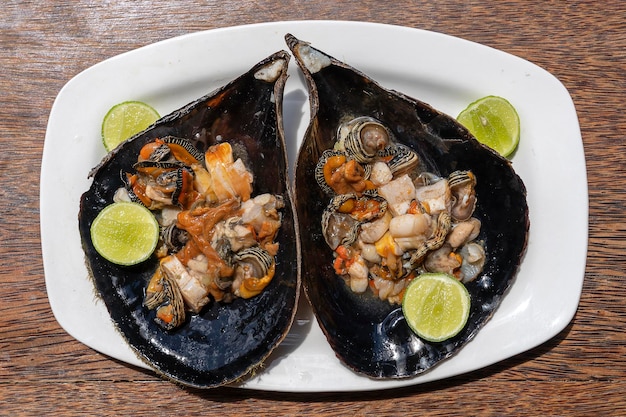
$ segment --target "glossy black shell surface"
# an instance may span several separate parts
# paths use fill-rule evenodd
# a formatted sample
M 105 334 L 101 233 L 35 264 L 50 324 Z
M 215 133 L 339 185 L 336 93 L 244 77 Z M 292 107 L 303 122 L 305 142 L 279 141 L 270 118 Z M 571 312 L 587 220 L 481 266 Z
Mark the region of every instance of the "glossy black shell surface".
M 529 221 L 525 186 L 512 168 L 510 162 L 477 142 L 473 136 L 454 119 L 419 101 L 397 92 L 385 89 L 362 73 L 288 34 L 286 40 L 296 59 L 308 84 L 311 109 L 311 121 L 298 156 L 295 174 L 296 206 L 301 230 L 308 230 L 301 238 L 303 284 L 320 326 L 339 359 L 350 368 L 373 378 L 400 378 L 413 376 L 428 370 L 463 347 L 490 318 L 514 280 L 526 248 Z M 381 301 L 369 292 L 355 295 L 333 271 L 333 253 L 326 244 L 321 231 L 320 219 L 329 199 L 315 183 L 314 170 L 322 151 L 333 147 L 339 123 L 359 116 L 370 116 L 379 120 L 391 130 L 397 141 L 415 150 L 419 155 L 423 169 L 445 176 L 456 170 L 470 170 L 476 175 L 478 204 L 474 215 L 483 222 L 479 239 L 485 242 L 487 258 L 484 270 L 478 278 L 467 285 L 471 298 L 471 310 L 468 323 L 460 334 L 444 342 L 432 343 L 421 340 L 408 328 L 400 306 Z
M 245 74 L 219 89 L 162 118 L 146 130 L 125 142 L 112 152 L 92 171 L 93 183 L 80 199 L 79 228 L 88 266 L 98 294 L 104 301 L 114 323 L 137 355 L 159 373 L 182 384 L 202 388 L 218 386 L 241 378 L 261 363 L 286 335 L 295 315 L 300 282 L 298 264 L 297 228 L 287 171 L 287 165 L 282 122 L 282 99 L 290 55 L 282 50 L 262 61 Z M 286 203 L 282 213 L 282 226 L 277 237 L 280 248 L 276 260 L 276 273 L 270 285 L 259 295 L 248 300 L 238 299 L 229 304 L 212 302 L 197 315 L 188 315 L 187 322 L 179 329 L 167 333 L 154 322 L 155 313 L 142 306 L 145 286 L 158 265 L 155 257 L 134 267 L 122 267 L 106 261 L 95 251 L 90 238 L 90 226 L 97 214 L 113 200 L 113 193 L 122 185 L 120 171 L 131 172 L 142 145 L 166 135 L 188 138 L 203 152 L 219 140 L 227 140 L 233 146 L 235 157 L 241 156 L 254 175 L 253 194 L 269 193 L 281 195 Z M 260 72 L 274 74 L 267 81 L 254 75 Z

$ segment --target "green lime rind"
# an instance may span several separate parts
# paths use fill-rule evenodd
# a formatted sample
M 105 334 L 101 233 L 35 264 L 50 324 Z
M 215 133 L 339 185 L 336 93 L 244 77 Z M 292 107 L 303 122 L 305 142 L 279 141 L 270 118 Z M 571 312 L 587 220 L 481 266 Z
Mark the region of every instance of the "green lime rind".
M 520 138 L 520 119 L 518 114 L 513 105 L 507 100 L 498 96 L 491 95 L 479 99 L 471 103 L 458 115 L 457 120 L 471 132 L 476 138 L 480 142 L 494 150 L 504 157 L 509 157 L 517 149 Z
M 115 105 L 109 109 L 104 118 L 101 127 L 101 134 L 102 142 L 106 150 L 110 151 L 116 147 L 122 142 L 147 128 L 160 118 L 159 114 L 152 106 L 140 101 L 125 101 Z
M 148 259 L 156 248 L 159 238 L 159 225 L 152 212 L 140 204 L 129 202 L 118 202 L 106 206 L 95 218 L 90 228 L 91 239 L 95 249 L 102 257 L 115 264 L 126 266 L 138 264 Z
M 432 342 L 442 342 L 457 335 L 465 326 L 469 317 L 471 302 L 470 295 L 465 286 L 455 278 L 449 275 L 441 273 L 425 273 L 412 280 L 406 290 L 402 303 L 402 308 L 405 319 L 411 330 L 423 339 Z

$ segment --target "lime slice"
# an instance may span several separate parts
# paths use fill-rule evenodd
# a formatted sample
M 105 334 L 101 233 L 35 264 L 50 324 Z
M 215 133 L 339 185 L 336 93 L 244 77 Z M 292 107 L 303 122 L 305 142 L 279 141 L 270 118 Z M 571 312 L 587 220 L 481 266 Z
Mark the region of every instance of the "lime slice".
M 520 122 L 519 117 L 514 107 L 505 99 L 501 97 L 491 95 L 482 98 L 472 103 L 460 113 L 457 119 L 464 126 L 476 137 L 478 141 L 486 145 L 494 150 L 504 157 L 511 155 L 518 145 L 520 136 Z
M 425 273 L 412 280 L 406 290 L 402 303 L 402 309 L 406 320 L 410 328 L 420 337 L 430 342 L 440 342 L 448 339 L 459 333 L 464 327 L 469 317 L 470 305 L 470 296 L 464 285 L 452 276 L 440 273 Z
M 139 101 L 126 101 L 113 106 L 104 117 L 101 129 L 103 143 L 107 151 L 111 151 L 120 143 L 147 128 L 160 117 L 157 111 L 147 104 Z
M 93 222 L 90 230 L 92 242 L 97 252 L 107 260 L 116 264 L 128 266 L 139 263 L 149 258 L 155 249 L 159 238 L 159 225 L 152 212 L 140 204 L 128 202 L 118 202 L 107 206 L 99 213 Z

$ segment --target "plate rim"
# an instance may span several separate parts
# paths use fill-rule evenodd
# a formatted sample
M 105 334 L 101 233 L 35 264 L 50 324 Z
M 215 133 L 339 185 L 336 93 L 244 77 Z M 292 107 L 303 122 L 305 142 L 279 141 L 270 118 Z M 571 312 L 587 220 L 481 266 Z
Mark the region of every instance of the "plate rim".
M 55 140 L 51 131 L 57 113 L 70 87 L 79 80 L 111 62 L 124 61 L 127 57 L 152 48 L 158 49 L 189 40 L 216 37 L 221 34 L 228 33 L 280 30 L 284 33 L 297 30 L 313 30 L 313 26 L 326 26 L 339 27 L 353 31 L 366 30 L 409 34 L 413 36 L 433 37 L 473 48 L 482 48 L 485 53 L 509 58 L 526 65 L 544 75 L 561 90 L 568 112 L 573 112 L 572 127 L 577 133 L 573 139 L 582 151 L 574 153 L 577 165 L 582 164 L 582 171 L 577 173 L 582 188 L 577 191 L 584 194 L 584 205 L 579 207 L 578 215 L 579 220 L 584 219 L 584 226 L 579 231 L 581 239 L 579 250 L 584 256 L 575 269 L 582 269 L 577 284 L 569 295 L 570 299 L 568 306 L 550 330 L 545 332 L 544 340 L 538 343 L 535 341 L 513 355 L 496 358 L 488 364 L 464 371 L 457 374 L 473 371 L 527 351 L 551 339 L 564 329 L 573 318 L 576 312 L 582 291 L 588 241 L 588 195 L 582 138 L 575 109 L 571 97 L 561 82 L 549 72 L 528 61 L 504 51 L 498 50 L 489 46 L 438 32 L 389 24 L 351 21 L 325 20 L 304 20 L 298 21 L 266 22 L 220 28 L 194 32 L 163 40 L 134 49 L 106 59 L 82 71 L 71 79 L 62 87 L 54 101 L 50 113 L 42 158 L 40 185 L 40 228 L 47 294 L 52 311 L 57 321 L 66 332 L 79 341 L 96 350 L 100 351 L 92 346 L 93 342 L 67 323 L 67 319 L 58 307 L 58 297 L 54 293 L 57 282 L 48 273 L 52 268 L 47 249 L 50 239 L 48 228 L 48 211 L 49 197 L 42 185 L 49 185 L 50 143 Z M 383 389 L 419 384 L 442 378 L 429 378 L 432 371 L 409 379 L 380 381 L 367 379 L 354 386 L 335 387 L 330 391 L 355 391 Z M 286 387 L 276 386 L 264 381 L 262 375 L 237 386 L 272 391 L 291 391 L 314 392 L 325 391 L 318 389 L 297 389 L 292 386 Z M 132 365 L 148 368 L 137 359 L 133 360 L 116 358 Z M 529 241 L 534 237 L 533 228 L 533 215 L 531 211 L 531 223 Z M 276 45 L 286 49 L 285 45 L 280 43 L 281 35 L 276 34 Z M 313 39 L 307 39 L 299 35 L 299 37 L 312 42 L 316 48 L 318 43 Z M 456 359 L 451 357 L 446 363 Z M 447 379 L 453 375 L 442 376 Z M 476 343 L 480 334 L 472 343 Z

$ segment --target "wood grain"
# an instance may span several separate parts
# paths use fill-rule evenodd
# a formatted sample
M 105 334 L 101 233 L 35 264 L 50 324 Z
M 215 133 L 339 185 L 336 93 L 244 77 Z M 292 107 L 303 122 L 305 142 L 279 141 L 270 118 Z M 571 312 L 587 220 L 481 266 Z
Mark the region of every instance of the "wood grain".
M 233 415 L 393 416 L 398 415 L 449 416 L 465 415 L 496 416 L 626 415 L 626 296 L 626 205 L 624 92 L 626 88 L 626 5 L 620 1 L 512 1 L 489 2 L 444 0 L 439 2 L 350 0 L 339 2 L 280 0 L 238 1 L 138 2 L 81 0 L 43 2 L 8 0 L 0 10 L 0 227 L 0 415 Z M 530 60 L 554 74 L 568 88 L 577 109 L 585 149 L 589 192 L 589 246 L 583 291 L 578 311 L 571 324 L 553 339 L 532 350 L 482 370 L 443 381 L 394 390 L 364 393 L 288 394 L 226 388 L 207 391 L 188 390 L 162 380 L 152 374 L 105 357 L 73 339 L 56 323 L 47 300 L 39 234 L 39 175 L 48 114 L 58 92 L 73 76 L 99 61 L 153 42 L 195 31 L 258 22 L 302 19 L 335 19 L 380 22 L 437 31 L 479 42 Z

